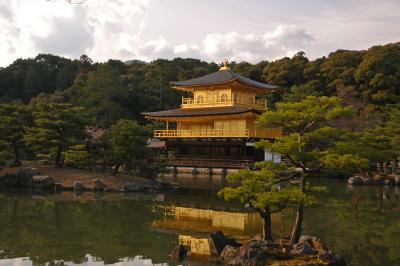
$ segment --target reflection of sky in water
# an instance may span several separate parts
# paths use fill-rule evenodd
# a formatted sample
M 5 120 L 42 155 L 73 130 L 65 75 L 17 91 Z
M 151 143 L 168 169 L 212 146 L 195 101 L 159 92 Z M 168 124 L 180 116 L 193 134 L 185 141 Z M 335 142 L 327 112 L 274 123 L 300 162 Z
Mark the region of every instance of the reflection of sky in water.
M 66 265 L 71 266 L 76 265 L 83 266 L 87 265 L 88 266 L 106 265 L 125 266 L 131 266 L 154 265 L 169 265 L 165 263 L 159 264 L 154 264 L 151 259 L 144 259 L 139 256 L 137 256 L 133 258 L 125 258 L 123 259 L 119 262 L 111 264 L 104 264 L 104 262 L 100 261 L 96 261 L 96 259 L 89 255 L 86 255 L 87 261 L 82 263 L 76 264 L 72 262 L 64 261 L 66 262 L 59 262 L 60 264 L 59 265 Z M 32 264 L 31 260 L 28 258 L 16 258 L 14 259 L 6 259 L 0 260 L 0 265 L 3 266 L 31 266 Z M 58 265 L 57 262 L 55 265 Z

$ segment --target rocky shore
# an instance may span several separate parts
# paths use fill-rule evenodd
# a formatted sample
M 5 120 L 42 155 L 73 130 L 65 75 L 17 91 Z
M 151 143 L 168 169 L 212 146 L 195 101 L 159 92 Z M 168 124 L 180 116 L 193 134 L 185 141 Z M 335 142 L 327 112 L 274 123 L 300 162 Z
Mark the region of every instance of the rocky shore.
M 346 263 L 343 257 L 331 253 L 325 244 L 321 240 L 316 237 L 310 236 L 302 236 L 297 244 L 292 244 L 286 240 L 266 241 L 258 237 L 252 239 L 244 243 L 239 243 L 232 239 L 226 237 L 221 231 L 213 232 L 209 237 L 209 243 L 212 256 L 218 258 L 219 262 L 225 265 L 230 265 L 234 266 L 245 265 L 251 266 L 260 265 L 292 266 L 296 265 L 307 266 L 344 266 Z M 171 259 L 178 261 L 183 262 L 188 255 L 190 259 L 190 246 L 180 245 L 172 250 Z
M 365 178 L 367 177 L 356 176 L 350 177 L 348 180 L 348 184 L 353 185 L 385 185 L 392 186 L 396 185 L 399 186 L 400 184 L 400 175 L 375 175 L 374 177 L 370 178 L 371 177 Z
M 40 172 L 39 170 L 33 167 L 25 167 L 19 169 L 16 171 L 5 172 L 0 175 L 0 188 L 24 188 L 40 190 L 69 191 L 93 191 L 116 192 L 131 192 L 154 193 L 159 193 L 178 189 L 178 187 L 170 184 L 161 182 L 154 180 L 138 179 L 115 182 L 111 185 L 104 182 L 104 178 L 95 178 L 91 179 L 85 178 L 82 181 L 75 177 L 73 180 L 67 180 L 64 182 L 60 181 L 60 178 L 53 177 Z

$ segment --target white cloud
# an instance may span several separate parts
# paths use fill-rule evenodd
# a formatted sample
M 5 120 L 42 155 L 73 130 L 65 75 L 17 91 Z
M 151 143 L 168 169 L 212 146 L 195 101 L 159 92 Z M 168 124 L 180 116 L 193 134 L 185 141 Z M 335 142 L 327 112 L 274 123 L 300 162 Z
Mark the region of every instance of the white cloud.
M 272 31 L 261 34 L 241 34 L 237 32 L 208 34 L 199 44 L 193 44 L 183 43 L 170 48 L 164 38 L 148 42 L 145 46 L 146 49 L 140 49 L 136 55 L 140 57 L 143 55 L 147 58 L 155 58 L 162 54 L 167 58 L 173 58 L 177 56 L 184 56 L 199 57 L 206 60 L 220 61 L 226 58 L 237 61 L 242 61 L 257 62 L 266 59 L 272 59 L 284 56 L 290 56 L 301 50 L 307 48 L 313 42 L 314 37 L 304 29 L 298 27 L 293 25 L 280 25 Z M 158 52 L 162 49 L 163 53 Z
M 400 1 L 396 0 L 377 1 L 371 0 L 353 0 L 350 5 L 346 0 L 323 1 L 313 0 L 300 3 L 288 0 L 276 1 L 256 1 L 249 3 L 242 1 L 232 4 L 230 0 L 209 1 L 179 0 L 87 0 L 82 5 L 71 5 L 62 0 L 53 1 L 39 0 L 0 0 L 0 65 L 4 66 L 21 57 L 34 57 L 38 52 L 55 53 L 74 58 L 85 53 L 97 61 L 105 61 L 111 58 L 125 60 L 135 59 L 152 60 L 157 58 L 192 57 L 210 61 L 220 61 L 224 58 L 237 61 L 243 60 L 252 62 L 275 59 L 284 56 L 290 56 L 302 49 L 311 57 L 325 55 L 337 49 L 365 49 L 372 45 L 398 41 L 398 33 Z
M 35 46 L 39 52 L 50 53 L 66 56 L 78 57 L 86 52 L 94 44 L 93 33 L 93 27 L 88 24 L 86 18 L 86 10 L 83 8 L 75 8 L 72 17 L 52 17 L 48 23 L 51 27 L 49 32 L 43 36 L 39 36 L 33 35 L 31 38 Z

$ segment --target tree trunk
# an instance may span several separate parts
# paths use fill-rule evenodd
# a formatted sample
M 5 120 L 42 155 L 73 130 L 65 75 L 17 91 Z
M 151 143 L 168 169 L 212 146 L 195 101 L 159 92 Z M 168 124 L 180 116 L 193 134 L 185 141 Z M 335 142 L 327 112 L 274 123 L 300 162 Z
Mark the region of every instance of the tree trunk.
M 61 161 L 62 157 L 62 146 L 60 145 L 58 145 L 56 153 L 55 162 L 55 166 L 57 167 L 61 167 L 62 165 Z
M 20 154 L 19 149 L 18 143 L 13 143 L 14 156 L 14 160 L 12 164 L 12 166 L 21 166 Z
M 302 233 L 302 225 L 304 214 L 304 204 L 302 203 L 298 206 L 297 210 L 296 219 L 292 232 L 290 241 L 294 244 L 298 242 Z M 301 176 L 300 185 L 300 189 L 304 194 L 305 192 L 305 179 L 304 175 Z
M 272 228 L 271 213 L 269 210 L 269 208 L 265 208 L 265 210 L 262 215 L 263 221 L 263 236 L 264 240 L 273 240 L 272 235 Z

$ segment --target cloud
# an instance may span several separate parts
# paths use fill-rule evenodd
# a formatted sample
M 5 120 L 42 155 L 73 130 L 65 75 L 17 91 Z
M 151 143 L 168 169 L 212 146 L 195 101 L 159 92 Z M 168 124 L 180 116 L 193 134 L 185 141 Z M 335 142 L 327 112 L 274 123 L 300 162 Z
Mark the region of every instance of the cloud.
M 88 51 L 89 56 L 101 61 L 105 61 L 110 58 L 129 59 L 137 55 L 137 51 L 141 46 L 145 53 L 151 53 L 151 45 L 160 40 L 152 40 L 147 42 L 142 39 L 142 34 L 147 25 L 146 21 L 148 8 L 152 0 L 134 0 L 128 1 L 124 0 L 104 1 L 95 1 L 93 0 L 87 3 L 91 7 L 88 11 L 88 22 L 94 29 L 94 43 L 93 48 Z M 153 53 L 157 54 L 157 48 Z
M 66 56 L 77 57 L 85 53 L 94 44 L 93 33 L 93 27 L 88 24 L 86 18 L 86 10 L 83 8 L 74 8 L 74 14 L 70 17 L 52 17 L 48 23 L 51 28 L 48 34 L 41 36 L 33 35 L 31 38 L 35 46 L 39 52 L 57 54 Z
M 14 14 L 10 6 L 3 0 L 0 4 L 0 37 L 1 35 L 0 42 L 0 52 L 4 50 L 4 56 L 11 53 L 15 53 L 16 49 L 14 45 L 18 40 L 20 32 L 20 30 L 15 24 L 14 18 Z
M 143 60 L 161 57 L 165 58 L 184 57 L 195 57 L 207 60 L 222 61 L 225 57 L 231 60 L 240 61 L 258 62 L 264 59 L 273 59 L 285 56 L 291 56 L 297 52 L 306 48 L 316 39 L 304 29 L 294 25 L 279 25 L 272 31 L 259 34 L 241 34 L 237 32 L 221 33 L 207 34 L 199 44 L 193 44 L 183 43 L 178 45 L 172 46 L 163 38 L 150 41 L 137 50 L 135 55 Z

